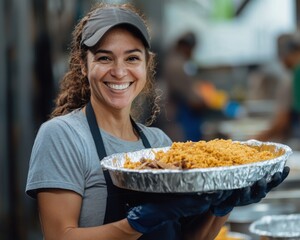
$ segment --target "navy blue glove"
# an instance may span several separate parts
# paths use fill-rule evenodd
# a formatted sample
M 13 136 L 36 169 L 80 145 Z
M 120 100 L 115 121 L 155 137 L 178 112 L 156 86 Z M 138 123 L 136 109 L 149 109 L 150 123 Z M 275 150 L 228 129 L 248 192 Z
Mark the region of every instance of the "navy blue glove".
M 186 217 L 204 213 L 210 209 L 213 199 L 218 198 L 219 194 L 213 193 L 215 194 L 187 195 L 182 195 L 162 196 L 159 202 L 151 203 L 147 203 L 142 205 L 136 206 L 130 209 L 127 215 L 127 219 L 130 225 L 137 231 L 143 233 L 148 233 L 167 222 L 176 220 L 182 217 Z
M 222 196 L 219 201 L 215 201 L 212 205 L 211 209 L 212 213 L 216 216 L 224 216 L 230 212 L 231 212 L 234 207 L 239 206 L 243 206 L 258 202 L 262 200 L 266 196 L 268 192 L 277 186 L 285 180 L 289 173 L 290 168 L 286 166 L 283 170 L 283 172 L 277 172 L 272 176 L 271 181 L 267 182 L 265 178 L 260 179 L 251 186 L 239 189 L 225 191 L 221 196 Z

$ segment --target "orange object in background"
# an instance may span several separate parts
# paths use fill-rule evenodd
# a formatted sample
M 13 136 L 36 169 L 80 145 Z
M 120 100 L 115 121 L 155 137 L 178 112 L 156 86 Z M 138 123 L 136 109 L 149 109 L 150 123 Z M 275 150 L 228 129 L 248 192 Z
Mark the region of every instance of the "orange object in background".
M 225 114 L 224 115 L 230 118 L 240 118 L 246 116 L 247 113 L 245 108 L 239 103 L 237 101 L 231 100 L 228 94 L 223 90 L 218 90 L 212 83 L 206 82 L 200 82 L 202 83 L 197 83 L 195 89 L 196 89 L 196 93 L 200 96 L 208 108 L 212 109 L 213 110 L 221 111 Z
M 201 82 L 196 85 L 196 90 L 197 94 L 199 94 L 208 107 L 215 110 L 220 110 L 224 108 L 228 100 L 228 95 L 225 91 L 216 89 L 214 85 L 208 82 Z

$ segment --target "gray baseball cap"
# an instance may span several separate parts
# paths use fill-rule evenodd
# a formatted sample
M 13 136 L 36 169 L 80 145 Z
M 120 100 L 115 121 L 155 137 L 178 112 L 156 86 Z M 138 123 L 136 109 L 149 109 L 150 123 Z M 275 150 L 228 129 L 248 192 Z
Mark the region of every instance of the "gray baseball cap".
M 88 47 L 93 47 L 103 36 L 107 31 L 116 26 L 122 24 L 128 24 L 134 27 L 140 32 L 144 39 L 148 47 L 150 47 L 150 38 L 146 27 L 142 19 L 135 13 L 129 10 L 121 8 L 115 7 L 111 7 L 109 8 L 99 9 L 94 12 L 89 19 L 83 29 L 81 43 L 81 45 L 84 45 Z

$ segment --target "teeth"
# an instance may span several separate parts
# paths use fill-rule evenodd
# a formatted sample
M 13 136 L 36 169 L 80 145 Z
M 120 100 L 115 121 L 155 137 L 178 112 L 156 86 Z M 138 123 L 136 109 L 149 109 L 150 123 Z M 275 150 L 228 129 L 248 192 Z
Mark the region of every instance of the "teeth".
M 118 84 L 107 83 L 107 86 L 110 88 L 117 90 L 123 90 L 129 87 L 130 83 Z

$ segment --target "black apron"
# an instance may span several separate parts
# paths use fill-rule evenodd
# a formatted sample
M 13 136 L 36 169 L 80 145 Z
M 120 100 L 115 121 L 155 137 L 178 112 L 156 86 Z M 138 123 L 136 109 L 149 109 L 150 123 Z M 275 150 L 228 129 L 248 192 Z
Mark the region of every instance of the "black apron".
M 126 218 L 127 212 L 129 208 L 146 202 L 156 201 L 160 198 L 158 194 L 151 194 L 128 190 L 116 187 L 112 182 L 111 178 L 107 170 L 103 170 L 104 175 L 107 187 L 107 196 L 105 216 L 104 220 L 104 224 L 114 222 Z M 99 127 L 97 123 L 96 118 L 94 111 L 90 102 L 86 105 L 86 115 L 90 130 L 92 134 L 100 161 L 107 156 Z M 180 239 L 180 226 L 179 222 L 174 221 L 166 224 L 161 228 L 148 234 L 145 234 L 138 239 L 145 240 L 149 239 L 154 240 L 158 239 L 165 240 L 173 240 Z M 145 148 L 151 148 L 151 145 L 142 131 L 135 122 L 131 119 L 132 124 L 134 128 L 137 132 L 142 141 Z

